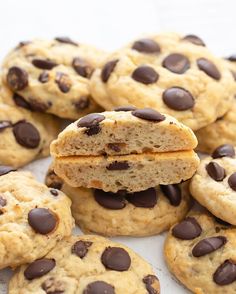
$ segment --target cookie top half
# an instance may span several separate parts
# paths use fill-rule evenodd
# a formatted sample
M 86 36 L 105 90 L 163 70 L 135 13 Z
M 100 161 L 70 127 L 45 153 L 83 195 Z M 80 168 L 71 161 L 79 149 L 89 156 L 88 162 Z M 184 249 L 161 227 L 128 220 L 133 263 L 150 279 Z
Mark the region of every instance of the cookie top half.
M 235 92 L 234 80 L 232 74 L 221 59 L 216 57 L 200 42 L 193 42 L 193 38 L 186 38 L 174 33 L 165 33 L 140 39 L 133 42 L 124 48 L 108 56 L 101 69 L 97 69 L 94 73 L 91 80 L 91 91 L 95 100 L 107 110 L 123 105 L 133 105 L 140 108 L 145 107 L 151 107 L 164 113 L 170 114 L 194 130 L 196 130 L 216 120 L 216 118 L 223 115 L 229 108 Z

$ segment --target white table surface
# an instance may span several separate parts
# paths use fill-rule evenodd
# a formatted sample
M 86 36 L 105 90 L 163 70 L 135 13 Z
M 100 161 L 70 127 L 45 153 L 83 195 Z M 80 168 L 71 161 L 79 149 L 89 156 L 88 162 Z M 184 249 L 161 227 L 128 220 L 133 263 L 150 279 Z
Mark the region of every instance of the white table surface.
M 90 43 L 107 50 L 112 50 L 118 48 L 128 41 L 146 33 L 155 33 L 161 31 L 177 31 L 184 34 L 191 33 L 197 34 L 206 42 L 207 46 L 219 56 L 226 56 L 236 52 L 236 38 L 235 34 L 236 20 L 236 0 L 230 0 L 121 0 L 117 1 L 107 0 L 32 0 L 0 0 L 0 61 L 6 53 L 20 41 L 29 40 L 36 37 L 49 38 L 56 36 L 69 36 L 77 41 Z M 152 264 L 161 283 L 162 294 L 183 294 L 189 292 L 179 285 L 169 273 L 165 265 L 162 254 L 162 250 L 165 234 L 153 237 L 139 238 L 113 238 L 127 245 L 141 255 Z M 25 168 L 31 170 L 42 182 L 50 160 L 49 158 L 33 163 Z M 8 270 L 0 271 L 0 294 L 6 293 L 6 284 L 11 272 Z M 79 233 L 78 228 L 75 233 Z

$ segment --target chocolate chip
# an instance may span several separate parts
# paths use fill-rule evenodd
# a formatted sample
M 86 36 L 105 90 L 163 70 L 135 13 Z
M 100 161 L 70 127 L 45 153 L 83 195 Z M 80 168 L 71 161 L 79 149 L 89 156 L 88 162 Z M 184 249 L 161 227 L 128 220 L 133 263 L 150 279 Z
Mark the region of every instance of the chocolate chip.
M 38 80 L 42 83 L 45 83 L 49 81 L 49 75 L 47 71 L 43 71 L 39 76 Z
M 179 74 L 183 74 L 184 73 L 190 68 L 190 63 L 188 58 L 181 54 L 177 53 L 174 53 L 169 55 L 163 60 L 162 65 L 162 66 L 166 68 L 172 72 Z
M 13 171 L 16 171 L 16 169 L 10 166 L 8 166 L 0 165 L 0 176 L 7 174 Z
M 232 62 L 235 62 L 236 60 L 236 54 L 234 54 L 226 58 L 227 59 Z
M 33 149 L 38 147 L 40 142 L 40 135 L 38 131 L 31 123 L 23 121 L 20 121 L 14 125 L 13 129 L 13 133 L 17 142 L 22 146 L 31 149 Z
M 155 189 L 154 188 L 150 188 L 148 189 L 143 191 L 135 192 L 126 196 L 126 199 L 135 206 L 138 207 L 149 208 L 153 208 L 157 203 L 157 194 Z
M 128 270 L 131 264 L 131 259 L 127 251 L 122 248 L 116 247 L 107 247 L 103 253 L 101 257 L 101 260 L 104 266 L 109 269 L 119 271 L 124 271 Z
M 59 193 L 58 192 L 56 189 L 50 189 L 50 193 L 54 196 L 58 196 Z
M 117 107 L 113 109 L 113 110 L 117 112 L 122 111 L 131 111 L 136 110 L 136 107 L 132 106 L 119 106 L 121 107 Z
M 210 162 L 207 166 L 206 164 L 206 169 L 209 176 L 216 181 L 223 181 L 224 177 L 225 179 L 226 174 L 224 168 L 219 165 L 218 163 L 214 162 Z
M 89 136 L 91 136 L 97 134 L 101 131 L 101 128 L 99 124 L 104 120 L 105 120 L 105 116 L 100 114 L 94 113 L 90 113 L 92 114 L 89 114 L 80 119 L 78 123 L 77 124 L 78 127 L 84 127 L 88 129 L 84 132 Z
M 56 263 L 54 259 L 51 259 L 43 258 L 35 261 L 28 265 L 24 272 L 24 275 L 27 280 L 32 280 L 43 276 L 49 272 L 55 267 Z
M 51 60 L 47 59 L 33 59 L 32 62 L 32 64 L 36 67 L 40 69 L 50 70 L 58 65 L 57 63 Z
M 236 280 L 236 267 L 235 263 L 231 260 L 225 260 L 225 262 L 220 265 L 215 272 L 213 276 L 213 279 L 216 284 L 221 285 L 221 286 L 230 284 Z
M 78 46 L 78 43 L 75 42 L 68 37 L 64 37 L 66 36 L 62 37 L 56 37 L 55 40 L 61 43 L 64 43 L 73 45 Z
M 102 69 L 101 74 L 101 78 L 104 83 L 107 82 L 111 74 L 115 68 L 117 63 L 118 63 L 118 61 L 120 60 L 117 59 L 113 60 L 105 64 Z
M 28 214 L 28 219 L 29 225 L 33 228 L 36 233 L 39 233 L 45 235 L 53 231 L 55 228 L 57 224 L 57 219 L 53 212 L 48 209 L 44 208 L 33 208 Z
M 234 172 L 228 179 L 228 183 L 232 190 L 236 191 L 236 172 Z
M 88 249 L 92 244 L 92 242 L 79 240 L 75 243 L 74 244 L 71 249 L 72 254 L 74 254 L 81 258 L 81 259 L 85 257 L 88 251 Z
M 123 144 L 121 143 L 116 143 L 118 144 L 114 143 L 108 143 L 107 147 L 115 152 L 120 152 L 121 151 L 120 144 Z
M 182 88 L 178 87 L 173 87 L 165 90 L 162 96 L 163 102 L 170 108 L 174 110 L 181 111 L 182 111 L 194 108 L 193 107 L 195 102 L 193 97 L 190 92 Z
M 14 101 L 17 106 L 30 110 L 31 110 L 30 104 L 26 101 L 23 97 L 16 93 L 14 93 L 12 98 L 13 98 Z
M 203 71 L 209 76 L 216 80 L 220 80 L 221 76 L 221 75 L 218 69 L 212 62 L 207 59 L 203 58 L 201 58 L 197 60 L 197 64 L 199 69 Z
M 1 196 L 0 197 L 0 207 L 2 207 L 6 206 L 7 202 L 7 200 Z
M 23 69 L 15 66 L 10 68 L 7 74 L 7 81 L 8 85 L 12 91 L 20 91 L 27 87 L 28 85 L 28 73 Z
M 78 110 L 83 110 L 89 107 L 90 103 L 90 100 L 88 96 L 81 96 L 78 101 L 74 102 L 75 108 Z
M 185 240 L 191 240 L 197 237 L 201 234 L 202 230 L 201 227 L 197 221 L 194 217 L 187 217 L 181 222 L 173 227 L 172 232 L 173 236 L 180 239 Z
M 68 75 L 64 73 L 60 72 L 57 72 L 56 74 L 56 78 L 55 82 L 57 83 L 60 90 L 64 93 L 68 93 L 69 92 L 72 85 L 71 81 Z
M 48 294 L 59 294 L 64 293 L 65 289 L 65 287 L 64 283 L 60 281 L 55 279 L 54 277 L 50 277 L 50 278 L 43 282 L 42 286 L 41 286 L 44 291 Z
M 76 72 L 81 76 L 86 78 L 90 78 L 94 70 L 93 67 L 88 64 L 88 62 L 83 59 L 79 57 L 77 57 L 73 59 L 72 64 L 73 67 Z
M 227 239 L 223 236 L 215 236 L 213 237 L 207 238 L 200 241 L 196 244 L 192 250 L 192 253 L 194 257 L 200 257 L 208 254 L 222 247 L 227 241 Z
M 139 118 L 150 121 L 155 122 L 160 122 L 165 120 L 165 116 L 160 113 L 157 111 L 153 109 L 149 108 L 142 108 L 144 109 L 139 109 L 132 111 L 132 115 Z
M 233 146 L 229 144 L 225 144 L 223 145 L 222 145 L 216 148 L 213 153 L 212 156 L 215 160 L 217 158 L 228 157 L 235 157 L 235 153 L 234 146 Z
M 181 194 L 181 190 L 177 184 L 172 184 L 168 185 L 160 185 L 160 188 L 164 195 L 165 196 L 167 197 L 171 205 L 175 206 L 179 206 L 181 202 L 182 197 Z
M 6 120 L 2 120 L 1 122 L 0 120 L 0 132 L 1 132 L 5 129 L 11 127 L 12 127 L 12 123 L 10 121 Z
M 191 35 L 187 35 L 182 39 L 185 40 L 186 40 L 196 45 L 205 46 L 205 44 L 198 36 L 190 34 Z
M 94 198 L 98 204 L 105 208 L 115 210 L 122 209 L 126 206 L 126 202 L 124 197 L 118 193 L 105 192 L 102 190 L 95 190 L 94 193 Z
M 129 169 L 130 166 L 129 165 L 127 161 L 123 161 L 117 162 L 119 161 L 115 161 L 113 162 L 106 167 L 106 169 L 110 171 L 121 170 L 125 170 Z
M 45 181 L 47 186 L 51 188 L 59 190 L 61 189 L 63 185 L 63 181 L 57 176 L 53 170 L 49 170 L 46 176 L 46 177 Z
M 83 294 L 115 294 L 115 291 L 113 286 L 105 282 L 101 281 L 96 281 L 87 285 L 86 289 L 83 292 Z
M 28 103 L 29 103 L 31 111 L 44 112 L 46 112 L 52 105 L 51 101 L 46 103 L 42 101 L 38 101 L 35 99 L 30 97 L 27 99 L 29 99 Z
M 140 52 L 145 53 L 160 53 L 160 47 L 158 43 L 151 39 L 141 39 L 136 41 L 135 41 L 132 47 L 132 49 L 133 49 Z
M 159 282 L 158 278 L 154 275 L 148 275 L 143 278 L 143 281 L 146 286 L 146 290 L 148 291 L 148 294 L 159 294 Z
M 136 81 L 145 84 L 152 84 L 158 81 L 159 75 L 153 68 L 149 66 L 143 65 L 144 66 L 140 66 L 135 69 L 132 74 L 132 78 Z

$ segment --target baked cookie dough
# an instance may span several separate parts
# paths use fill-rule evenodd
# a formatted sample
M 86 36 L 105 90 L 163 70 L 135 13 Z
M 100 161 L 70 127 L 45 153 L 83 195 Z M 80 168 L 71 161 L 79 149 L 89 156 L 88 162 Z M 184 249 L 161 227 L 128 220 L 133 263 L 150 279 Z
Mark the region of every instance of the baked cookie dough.
M 8 166 L 0 166 L 0 270 L 9 266 L 13 268 L 20 265 L 31 262 L 46 255 L 63 237 L 70 235 L 74 224 L 70 209 L 71 201 L 65 194 L 60 191 L 49 188 L 35 180 L 31 173 L 27 172 L 18 172 Z
M 225 144 L 218 147 L 212 154 L 212 156 L 201 160 L 201 162 L 196 173 L 193 177 L 190 184 L 190 190 L 191 194 L 198 202 L 209 210 L 212 214 L 225 221 L 234 225 L 236 225 L 236 217 L 235 219 L 236 211 L 236 166 L 235 147 L 229 144 Z
M 71 187 L 65 183 L 56 175 L 51 167 L 48 172 L 45 181 L 48 186 L 54 188 L 60 188 L 65 194 L 71 198 L 72 202 L 72 213 L 78 226 L 86 233 L 97 233 L 106 236 L 115 236 L 119 235 L 128 236 L 146 236 L 155 235 L 167 230 L 174 224 L 183 219 L 187 213 L 190 205 L 190 202 L 187 182 L 177 185 L 159 186 L 155 188 L 150 188 L 144 191 L 132 193 L 115 193 L 105 192 L 101 190 L 81 188 L 75 188 Z
M 172 118 L 149 108 L 131 110 L 129 111 L 117 111 L 92 114 L 87 115 L 71 125 L 63 132 L 59 135 L 59 139 L 52 143 L 51 153 L 54 158 L 54 169 L 57 175 L 60 177 L 72 187 L 79 187 L 94 188 L 112 192 L 116 192 L 120 190 L 126 190 L 130 192 L 142 191 L 160 184 L 174 184 L 191 178 L 197 168 L 199 161 L 198 157 L 193 150 L 197 142 L 195 137 L 191 130 Z M 119 149 L 116 155 L 117 148 Z
M 231 294 L 236 292 L 236 229 L 220 220 L 216 219 L 211 215 L 203 213 L 191 212 L 187 218 L 172 228 L 169 233 L 165 242 L 164 253 L 167 264 L 170 270 L 176 277 L 183 284 L 194 293 L 199 294 Z
M 51 113 L 62 118 L 75 119 L 88 113 L 100 110 L 100 109 L 91 96 L 89 88 L 89 80 L 94 69 L 100 65 L 105 53 L 91 46 L 74 42 L 67 38 L 56 38 L 53 40 L 33 40 L 29 42 L 22 42 L 7 55 L 3 63 L 2 77 L 4 84 L 8 86 L 15 94 L 15 100 L 16 104 L 35 111 Z
M 74 294 L 78 293 L 89 294 L 99 293 L 104 294 L 129 294 L 133 293 L 146 294 L 160 294 L 159 280 L 155 275 L 150 265 L 138 255 L 125 246 L 111 241 L 102 237 L 87 235 L 85 236 L 70 236 L 59 242 L 55 248 L 43 258 L 21 267 L 19 271 L 14 275 L 10 282 L 9 289 L 9 294 L 50 293 L 59 293 Z
M 230 108 L 233 97 L 235 93 L 235 84 L 231 73 L 225 65 L 224 61 L 216 57 L 199 41 L 191 36 L 187 38 L 175 33 L 165 33 L 137 40 L 131 44 L 117 52 L 110 54 L 105 60 L 102 67 L 94 72 L 91 81 L 91 91 L 92 95 L 97 102 L 108 111 L 115 107 L 123 105 L 133 105 L 139 108 L 146 107 L 151 107 L 161 112 L 169 114 L 175 117 L 180 121 L 194 130 L 197 130 L 213 122 L 219 117 L 223 116 Z

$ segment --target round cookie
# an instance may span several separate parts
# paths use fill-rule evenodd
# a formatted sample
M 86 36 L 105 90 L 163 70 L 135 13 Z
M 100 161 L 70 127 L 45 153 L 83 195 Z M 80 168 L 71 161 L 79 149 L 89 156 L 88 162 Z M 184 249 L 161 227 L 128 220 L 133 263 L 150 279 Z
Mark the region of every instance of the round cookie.
M 170 270 L 176 277 L 180 281 L 189 289 L 194 293 L 199 294 L 230 294 L 236 292 L 236 240 L 235 236 L 236 232 L 235 228 L 205 213 L 192 212 L 187 218 L 180 223 L 174 226 L 170 231 L 165 242 L 164 251 L 165 259 Z
M 46 255 L 63 237 L 70 235 L 74 224 L 70 209 L 71 201 L 64 193 L 54 189 L 50 189 L 46 186 L 36 181 L 34 177 L 28 172 L 18 172 L 8 166 L 0 166 L 0 270 L 9 266 L 13 268 L 22 264 L 31 262 Z
M 235 91 L 235 84 L 231 73 L 225 65 L 224 61 L 211 54 L 208 49 L 199 43 L 193 42 L 193 38 L 186 38 L 174 33 L 166 33 L 149 37 L 144 40 L 138 40 L 117 52 L 114 53 L 107 57 L 101 69 L 95 70 L 91 80 L 91 91 L 92 95 L 97 102 L 108 111 L 115 107 L 123 105 L 133 105 L 139 108 L 150 107 L 155 109 L 161 112 L 169 114 L 175 117 L 180 121 L 194 130 L 197 130 L 213 122 L 219 117 L 223 115 L 229 110 Z
M 64 293 L 71 294 L 75 293 L 92 294 L 98 293 L 115 294 L 133 293 L 146 294 L 160 294 L 159 280 L 155 275 L 150 265 L 144 260 L 130 249 L 123 245 L 111 241 L 102 237 L 88 235 L 86 236 L 70 236 L 59 242 L 55 248 L 47 255 L 43 258 L 35 261 L 30 264 L 22 266 L 18 272 L 13 277 L 10 282 L 9 289 L 9 294 L 46 293 Z
M 101 61 L 104 57 L 105 53 L 91 46 L 77 43 L 67 38 L 57 38 L 51 41 L 43 40 L 34 40 L 30 42 L 22 42 L 13 50 L 7 55 L 3 63 L 3 67 L 2 76 L 4 84 L 8 86 L 15 94 L 13 98 L 16 104 L 35 111 L 51 113 L 63 118 L 75 119 L 88 113 L 96 111 L 101 109 L 92 98 L 89 89 L 89 80 L 94 69 L 100 65 Z
M 235 147 L 229 144 L 225 144 L 218 147 L 211 155 L 213 156 L 202 159 L 196 173 L 193 177 L 190 183 L 190 190 L 191 194 L 199 203 L 205 207 L 214 215 L 231 224 L 236 225 L 236 221 L 235 217 L 236 211 L 236 166 Z
M 15 167 L 19 167 L 25 165 L 35 159 L 45 157 L 49 155 L 49 147 L 52 140 L 56 138 L 60 130 L 60 123 L 58 119 L 52 116 L 46 114 L 34 113 L 18 107 L 11 106 L 6 104 L 0 103 L 0 163 L 4 165 L 10 165 Z
M 81 188 L 75 188 L 71 187 L 62 181 L 53 171 L 52 166 L 48 172 L 45 181 L 49 187 L 60 188 L 65 194 L 71 198 L 72 202 L 72 213 L 76 222 L 85 233 L 96 233 L 107 236 L 115 236 L 119 235 L 128 236 L 148 236 L 160 233 L 168 229 L 175 223 L 183 219 L 188 211 L 190 204 L 188 189 L 188 183 L 186 182 L 179 185 L 174 185 L 160 186 L 156 188 L 151 188 L 144 191 L 130 194 L 124 193 L 111 193 L 100 190 Z

